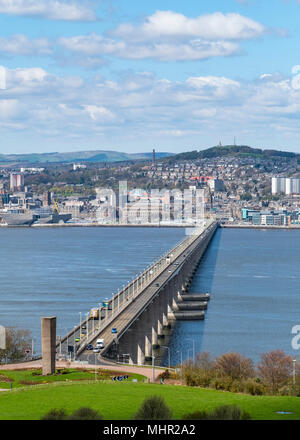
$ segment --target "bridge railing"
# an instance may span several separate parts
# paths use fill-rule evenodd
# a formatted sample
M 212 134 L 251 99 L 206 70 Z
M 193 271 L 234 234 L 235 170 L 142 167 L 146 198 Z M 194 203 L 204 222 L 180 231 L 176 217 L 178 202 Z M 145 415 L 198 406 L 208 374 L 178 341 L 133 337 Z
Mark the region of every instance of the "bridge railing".
M 207 233 L 209 228 L 215 222 L 211 221 L 207 226 L 205 230 L 199 231 L 199 234 L 192 235 L 186 238 L 148 267 L 130 283 L 122 289 L 108 301 L 108 304 L 104 318 L 101 321 L 101 310 L 99 314 L 99 324 L 94 332 L 89 333 L 87 337 L 83 338 L 77 350 L 82 352 L 82 349 L 108 326 L 112 323 L 116 316 L 121 313 L 150 285 L 154 282 L 167 267 L 172 265 L 175 260 L 196 240 L 198 239 L 200 235 Z M 111 310 L 108 309 L 111 304 Z

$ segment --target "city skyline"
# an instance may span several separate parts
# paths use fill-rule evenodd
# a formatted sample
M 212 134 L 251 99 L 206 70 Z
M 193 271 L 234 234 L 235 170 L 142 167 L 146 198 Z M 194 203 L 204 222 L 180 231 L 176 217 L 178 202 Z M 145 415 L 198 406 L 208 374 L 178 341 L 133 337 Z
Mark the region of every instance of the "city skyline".
M 153 2 L 144 6 L 133 0 L 129 5 L 122 1 L 44 1 L 0 0 L 0 62 L 1 70 L 0 109 L 1 153 L 20 153 L 109 149 L 124 152 L 161 151 L 176 152 L 206 148 L 219 143 L 232 144 L 235 136 L 238 144 L 300 152 L 298 119 L 300 90 L 298 49 L 299 33 L 297 26 L 300 3 L 295 0 L 285 1 L 281 0 L 269 1 L 245 0 L 213 1 L 208 5 L 188 2 L 184 5 L 178 1 Z

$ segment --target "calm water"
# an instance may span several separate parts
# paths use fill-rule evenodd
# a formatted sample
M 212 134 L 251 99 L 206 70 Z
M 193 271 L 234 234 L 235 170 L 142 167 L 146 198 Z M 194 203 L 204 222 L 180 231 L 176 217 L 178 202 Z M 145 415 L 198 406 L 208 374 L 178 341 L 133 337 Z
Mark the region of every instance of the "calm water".
M 184 237 L 184 229 L 132 228 L 80 228 L 58 229 L 0 229 L 0 325 L 17 325 L 21 328 L 31 328 L 37 352 L 40 348 L 40 316 L 58 316 L 58 334 L 65 334 L 79 319 L 79 312 L 85 313 L 114 292 L 163 253 L 172 247 Z M 299 267 L 300 231 L 288 231 L 230 230 L 218 230 L 205 256 L 191 288 L 192 292 L 211 292 L 212 296 L 204 322 L 177 322 L 170 344 L 172 365 L 180 361 L 181 353 L 184 359 L 192 355 L 193 340 L 195 344 L 195 352 L 208 351 L 215 355 L 236 350 L 258 361 L 260 353 L 279 348 L 291 353 L 291 327 L 300 323 L 300 274 Z
M 178 323 L 170 343 L 172 364 L 180 361 L 181 351 L 184 359 L 192 356 L 193 340 L 196 352 L 206 351 L 214 355 L 220 355 L 227 352 L 236 351 L 250 357 L 255 361 L 260 360 L 260 354 L 275 349 L 281 349 L 290 354 L 299 354 L 291 349 L 291 327 L 300 323 L 300 261 L 299 257 L 300 241 L 300 231 L 264 230 L 224 230 L 218 230 L 204 258 L 191 287 L 191 292 L 211 292 L 212 295 L 205 321 L 199 322 Z
M 34 339 L 37 353 L 40 349 L 40 316 L 57 316 L 57 335 L 66 334 L 80 319 L 79 312 L 85 313 L 102 301 L 109 297 L 138 273 L 184 238 L 184 229 L 168 228 L 163 229 L 153 228 L 104 228 L 36 229 L 32 228 L 12 229 L 0 229 L 0 324 L 7 326 L 16 324 L 21 328 L 31 329 Z

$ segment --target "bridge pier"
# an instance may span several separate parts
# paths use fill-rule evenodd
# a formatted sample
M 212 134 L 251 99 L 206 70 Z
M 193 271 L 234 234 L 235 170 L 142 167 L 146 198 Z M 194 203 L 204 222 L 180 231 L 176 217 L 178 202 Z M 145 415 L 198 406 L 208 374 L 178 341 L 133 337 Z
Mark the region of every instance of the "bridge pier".
M 175 261 L 166 267 L 162 275 L 158 275 L 156 282 L 158 289 L 153 289 L 153 284 L 145 289 L 145 297 L 143 292 L 132 301 L 125 303 L 126 307 L 121 308 L 120 312 L 116 312 L 112 320 L 102 325 L 102 329 L 86 343 L 93 342 L 101 335 L 107 343 L 101 354 L 115 360 L 125 354 L 131 363 L 142 365 L 147 361 L 151 360 L 154 351 L 155 357 L 159 360 L 158 350 L 160 345 L 167 345 L 169 330 L 176 319 L 203 319 L 208 296 L 202 295 L 187 295 L 188 291 L 201 259 L 217 227 L 216 222 L 202 235 L 195 237 L 194 241 L 188 243 L 182 249 L 182 254 L 176 257 L 179 266 L 174 266 Z M 119 337 L 115 341 L 111 331 L 112 327 L 117 327 Z

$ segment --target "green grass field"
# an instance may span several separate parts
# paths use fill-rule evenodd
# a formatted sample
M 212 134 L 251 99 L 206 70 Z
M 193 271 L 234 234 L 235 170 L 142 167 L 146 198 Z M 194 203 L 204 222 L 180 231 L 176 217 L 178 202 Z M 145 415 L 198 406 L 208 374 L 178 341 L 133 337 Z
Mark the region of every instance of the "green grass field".
M 275 419 L 281 420 L 300 419 L 300 397 L 253 396 L 212 390 L 171 385 L 167 385 L 125 382 L 123 383 L 104 382 L 95 384 L 86 383 L 70 384 L 64 383 L 52 384 L 0 392 L 0 420 L 30 420 L 39 419 L 52 408 L 65 408 L 69 413 L 83 406 L 87 406 L 99 411 L 106 420 L 130 420 L 146 396 L 154 395 L 162 395 L 173 411 L 175 419 L 181 419 L 184 413 L 199 410 L 211 410 L 218 406 L 226 404 L 235 404 L 250 413 L 252 419 L 268 420 Z M 277 411 L 285 411 L 294 413 L 290 415 L 276 414 Z
M 95 372 L 90 369 L 64 369 L 58 370 L 56 375 L 42 376 L 40 369 L 33 369 L 29 370 L 20 370 L 10 371 L 0 370 L 0 389 L 10 389 L 12 383 L 12 389 L 17 388 L 46 383 L 73 381 L 88 381 L 95 380 Z M 105 370 L 97 370 L 97 380 L 111 380 L 112 377 L 118 375 L 122 375 L 122 373 L 113 371 Z M 125 375 L 130 375 L 129 380 L 136 379 L 139 381 L 143 381 L 145 377 L 141 375 L 135 374 L 123 373 Z

